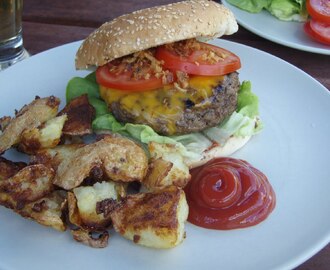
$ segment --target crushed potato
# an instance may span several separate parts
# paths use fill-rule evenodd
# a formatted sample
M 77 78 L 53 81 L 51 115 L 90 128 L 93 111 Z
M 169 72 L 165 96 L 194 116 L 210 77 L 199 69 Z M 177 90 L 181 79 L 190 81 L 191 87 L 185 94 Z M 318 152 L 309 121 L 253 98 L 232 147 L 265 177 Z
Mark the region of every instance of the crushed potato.
M 62 131 L 64 124 L 67 119 L 67 115 L 63 115 L 48 120 L 42 127 L 38 128 L 27 129 L 22 132 L 20 142 L 18 146 L 19 150 L 25 153 L 30 153 L 32 154 L 36 152 L 41 149 L 53 148 L 59 144 L 62 135 Z
M 45 98 L 37 98 L 28 105 L 24 106 L 14 117 L 0 117 L 0 154 L 14 146 L 20 151 L 31 155 L 29 163 L 10 161 L 0 155 L 0 205 L 11 209 L 23 217 L 33 220 L 42 225 L 51 227 L 59 231 L 65 231 L 68 227 L 76 241 L 95 248 L 102 248 L 108 245 L 109 236 L 108 229 L 114 227 L 115 231 L 139 245 L 156 248 L 172 248 L 182 242 L 185 236 L 184 225 L 188 215 L 188 206 L 182 189 L 190 178 L 189 170 L 182 158 L 173 146 L 154 143 L 149 143 L 150 161 L 142 147 L 131 140 L 120 136 L 103 135 L 93 142 L 86 144 L 79 137 L 90 133 L 94 112 L 85 96 L 74 99 L 58 114 L 59 99 L 53 96 Z M 149 192 L 128 194 L 130 184 L 140 183 L 147 188 Z M 88 112 L 84 117 L 80 118 L 83 112 Z
M 5 128 L 0 136 L 0 153 L 2 153 L 9 149 L 12 146 L 20 142 L 22 133 L 27 129 L 32 129 L 39 126 L 44 123 L 48 120 L 55 117 L 57 113 L 60 101 L 57 97 L 52 96 L 45 98 L 37 98 L 32 102 L 28 105 L 24 106 L 9 123 L 7 123 Z
M 111 199 L 116 200 L 120 198 L 120 194 L 116 191 L 119 189 L 115 186 L 122 185 L 114 182 L 108 182 L 104 181 L 100 183 L 98 182 L 91 186 L 83 186 L 73 189 L 73 193 L 75 197 L 75 200 L 70 200 L 69 203 L 70 204 L 69 209 L 76 211 L 77 215 L 79 215 L 79 218 L 77 217 L 73 220 L 70 221 L 77 226 L 83 228 L 101 231 L 107 228 L 111 224 L 111 220 L 109 217 L 105 218 L 102 214 L 96 214 L 96 208 L 97 202 L 107 199 Z M 71 204 L 77 204 L 72 206 Z
M 184 223 L 187 219 L 188 215 L 188 206 L 186 201 L 185 194 L 182 190 L 174 186 L 172 186 L 165 189 L 150 193 L 141 193 L 127 196 L 116 206 L 108 213 L 111 217 L 115 230 L 126 238 L 137 244 L 154 248 L 171 248 L 176 246 L 183 241 L 185 236 L 184 227 Z
M 154 142 L 150 142 L 148 147 L 151 156 L 151 160 L 147 177 L 144 179 L 143 183 L 148 190 L 155 190 L 174 185 L 180 187 L 184 187 L 190 179 L 190 175 L 188 166 L 185 163 L 181 154 L 177 150 L 174 145 L 168 144 L 162 144 Z

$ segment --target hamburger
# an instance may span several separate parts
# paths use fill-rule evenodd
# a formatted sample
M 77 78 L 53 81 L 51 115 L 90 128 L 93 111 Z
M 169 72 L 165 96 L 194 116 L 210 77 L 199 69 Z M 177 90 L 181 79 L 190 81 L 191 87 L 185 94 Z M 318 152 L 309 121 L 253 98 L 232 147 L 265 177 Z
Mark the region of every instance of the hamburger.
M 203 0 L 197 1 L 191 0 L 141 10 L 126 14 L 104 24 L 84 40 L 77 52 L 75 61 L 76 69 L 97 69 L 87 80 L 91 83 L 90 77 L 95 78 L 98 92 L 94 97 L 100 96 L 100 100 L 91 102 L 98 109 L 101 100 L 105 102 L 109 112 L 99 114 L 93 122 L 94 130 L 108 130 L 121 133 L 144 143 L 154 142 L 174 145 L 184 158 L 190 168 L 200 165 L 215 157 L 230 155 L 244 145 L 261 127 L 258 117 L 257 98 L 250 90 L 250 84 L 246 82 L 240 83 L 238 72 L 241 66 L 239 57 L 225 48 L 221 48 L 205 42 L 226 35 L 230 35 L 238 31 L 238 25 L 231 11 L 216 2 Z

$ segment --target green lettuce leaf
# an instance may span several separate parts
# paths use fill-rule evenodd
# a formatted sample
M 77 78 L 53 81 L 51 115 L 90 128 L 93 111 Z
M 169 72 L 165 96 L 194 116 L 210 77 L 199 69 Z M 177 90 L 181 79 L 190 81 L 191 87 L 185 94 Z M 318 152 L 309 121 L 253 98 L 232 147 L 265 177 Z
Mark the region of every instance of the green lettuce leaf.
M 306 6 L 306 0 L 227 0 L 227 2 L 243 10 L 253 13 L 258 13 L 264 9 L 269 11 L 272 15 L 281 20 L 288 21 L 306 21 L 308 17 Z
M 239 8 L 247 11 L 253 13 L 258 13 L 263 9 L 268 7 L 271 1 L 272 0 L 227 0 L 227 2 Z
M 89 103 L 95 108 L 96 116 L 96 117 L 101 116 L 105 114 L 108 114 L 109 112 L 107 104 L 102 100 L 98 98 L 93 97 L 89 97 Z
M 89 74 L 84 78 L 86 79 L 97 84 L 96 78 L 96 74 L 97 73 L 93 72 Z
M 68 82 L 66 90 L 66 102 L 68 103 L 73 99 L 84 94 L 87 94 L 89 98 L 100 98 L 98 87 L 97 83 L 85 78 L 75 77 Z
M 285 0 L 272 0 L 270 5 L 266 8 L 271 14 L 281 20 L 288 21 L 306 21 L 308 16 L 305 6 L 305 1 Z
M 259 103 L 258 98 L 252 91 L 251 81 L 243 81 L 239 90 L 238 95 L 237 112 L 246 116 L 253 118 L 259 115 L 258 105 Z

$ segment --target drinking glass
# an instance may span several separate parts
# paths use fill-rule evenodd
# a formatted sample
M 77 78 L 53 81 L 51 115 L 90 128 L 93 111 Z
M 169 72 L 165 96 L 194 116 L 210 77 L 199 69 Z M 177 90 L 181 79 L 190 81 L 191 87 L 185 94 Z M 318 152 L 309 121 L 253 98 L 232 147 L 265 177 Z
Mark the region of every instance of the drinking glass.
M 0 0 L 0 71 L 4 69 L 29 56 L 28 52 L 24 49 L 23 45 L 22 30 L 22 20 L 23 0 Z

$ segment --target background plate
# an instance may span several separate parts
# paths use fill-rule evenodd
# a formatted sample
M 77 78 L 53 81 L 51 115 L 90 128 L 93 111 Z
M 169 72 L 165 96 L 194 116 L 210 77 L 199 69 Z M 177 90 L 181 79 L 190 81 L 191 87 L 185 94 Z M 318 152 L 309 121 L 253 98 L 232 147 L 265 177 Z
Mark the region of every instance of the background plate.
M 305 51 L 322 54 L 330 55 L 330 47 L 317 42 L 313 40 L 304 32 L 303 27 L 303 23 L 295 22 L 288 22 L 279 20 L 268 12 L 264 10 L 259 13 L 250 13 L 246 11 L 240 9 L 230 4 L 223 0 L 222 3 L 230 9 L 231 9 L 235 16 L 239 24 L 248 30 L 264 38 L 277 43 L 293 48 Z
M 114 233 L 111 236 L 108 247 L 104 249 L 93 249 L 82 245 L 74 241 L 69 233 L 61 233 L 28 220 L 24 219 L 7 209 L 0 207 L 0 270 L 35 269 L 105 269 L 202 269 L 206 268 L 237 269 L 291 269 L 309 258 L 327 244 L 330 239 L 330 180 L 330 171 L 329 166 L 330 150 L 330 93 L 322 85 L 305 73 L 280 59 L 256 49 L 224 40 L 217 40 L 212 43 L 225 47 L 241 57 L 242 66 L 240 73 L 241 80 L 252 80 L 253 91 L 260 97 L 260 113 L 265 126 L 264 130 L 256 136 L 242 149 L 236 153 L 235 157 L 245 159 L 265 173 L 275 190 L 277 197 L 277 206 L 267 220 L 256 226 L 245 229 L 226 231 L 216 231 L 203 229 L 190 224 L 186 226 L 187 238 L 179 247 L 169 250 L 157 250 L 140 247 Z M 56 95 L 64 101 L 66 84 L 71 77 L 87 75 L 82 71 L 74 71 L 74 57 L 79 44 L 78 42 L 56 48 L 32 57 L 0 73 L 0 116 L 12 114 L 24 104 L 31 102 L 35 95 L 41 96 Z M 7 157 L 14 158 L 10 153 L 5 153 Z

